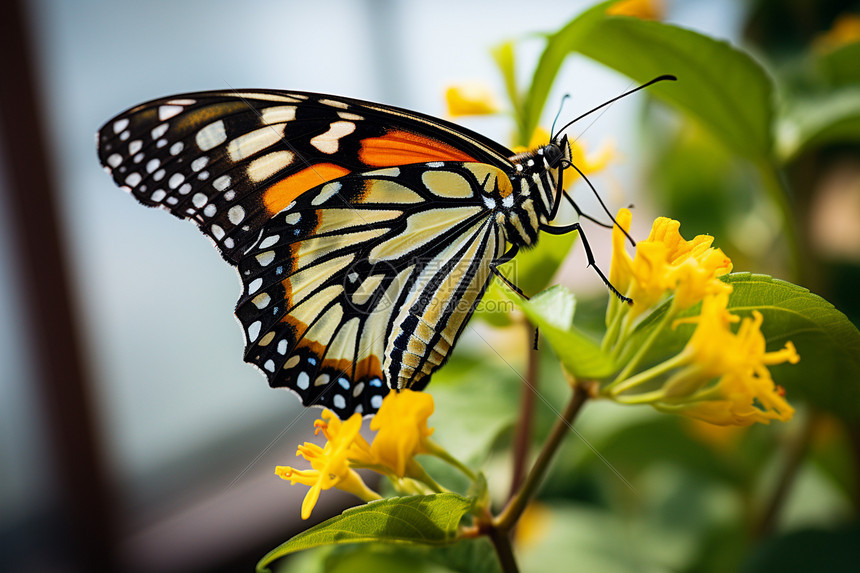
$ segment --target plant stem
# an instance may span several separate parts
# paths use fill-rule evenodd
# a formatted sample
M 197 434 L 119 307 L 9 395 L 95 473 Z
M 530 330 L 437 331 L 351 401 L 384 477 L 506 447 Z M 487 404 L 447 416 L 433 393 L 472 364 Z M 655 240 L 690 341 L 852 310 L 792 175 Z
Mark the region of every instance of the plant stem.
M 525 481 L 503 510 L 493 521 L 494 527 L 504 533 L 508 531 L 514 526 L 529 502 L 534 497 L 557 450 L 575 418 L 590 395 L 589 387 L 581 383 L 575 383 L 573 387 L 573 394 L 563 413 L 553 428 Z
M 674 311 L 675 305 L 673 303 L 661 319 L 657 327 L 653 329 L 646 340 L 638 349 L 634 355 L 627 363 L 624 369 L 608 387 L 610 388 L 619 381 L 623 380 L 628 377 L 631 372 L 637 367 L 642 359 L 650 349 L 657 337 L 662 331 L 675 313 Z
M 786 184 L 783 175 L 771 161 L 761 160 L 756 163 L 765 188 L 779 210 L 782 216 L 783 229 L 789 249 L 789 259 L 790 270 L 794 279 L 803 283 L 805 279 L 806 265 L 804 259 L 805 246 L 801 241 L 798 231 L 798 220 L 790 202 Z
M 486 532 L 497 554 L 501 567 L 502 573 L 518 573 L 519 571 L 515 558 L 509 532 L 501 530 L 492 525 L 487 528 Z
M 514 435 L 513 466 L 509 499 L 513 497 L 523 481 L 525 474 L 525 467 L 529 454 L 531 439 L 534 413 L 535 397 L 537 393 L 538 379 L 539 351 L 532 346 L 533 326 L 526 320 L 528 352 L 526 376 L 522 391 L 520 406 L 520 411 Z
M 799 431 L 789 442 L 783 469 L 780 473 L 779 480 L 770 498 L 753 527 L 753 535 L 755 539 L 763 539 L 771 534 L 775 526 L 782 508 L 787 498 L 810 444 L 817 417 L 814 412 L 810 412 Z

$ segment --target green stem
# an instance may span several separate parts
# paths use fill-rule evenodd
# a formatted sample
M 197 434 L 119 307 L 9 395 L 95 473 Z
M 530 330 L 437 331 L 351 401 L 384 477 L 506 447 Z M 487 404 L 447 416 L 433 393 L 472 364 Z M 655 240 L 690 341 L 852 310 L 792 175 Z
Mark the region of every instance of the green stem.
M 800 430 L 788 444 L 785 461 L 777 483 L 770 498 L 753 526 L 753 534 L 756 539 L 760 540 L 770 535 L 773 531 L 782 508 L 790 492 L 801 465 L 808 451 L 812 438 L 816 420 L 815 412 L 811 412 L 806 418 Z
M 624 368 L 615 379 L 614 381 L 607 386 L 607 389 L 611 389 L 621 381 L 625 380 L 638 365 L 652 346 L 658 335 L 660 334 L 674 314 L 674 304 L 672 304 L 661 319 L 659 324 L 653 329 L 646 340 L 638 349 L 634 355 L 627 363 Z
M 513 497 L 522 483 L 525 476 L 526 464 L 529 457 L 529 447 L 531 443 L 533 422 L 535 406 L 535 398 L 537 394 L 539 353 L 532 345 L 532 339 L 535 328 L 526 320 L 527 344 L 528 351 L 526 377 L 521 392 L 520 411 L 514 434 L 513 466 L 509 498 Z
M 626 379 L 619 375 L 614 381 L 603 389 L 600 393 L 616 396 L 639 385 L 667 372 L 686 363 L 687 359 L 683 352 L 670 359 L 660 363 L 632 377 Z
M 438 458 L 459 470 L 472 481 L 478 478 L 473 471 L 453 456 L 446 450 L 434 442 L 428 440 L 426 444 L 428 448 L 428 454 L 432 455 Z
M 573 394 L 561 416 L 553 428 L 523 484 L 517 492 L 509 501 L 503 510 L 493 521 L 493 527 L 505 534 L 512 529 L 530 501 L 536 493 L 558 448 L 584 403 L 588 400 L 590 393 L 585 385 L 578 383 L 573 386 Z
M 608 328 L 601 345 L 601 349 L 605 352 L 617 341 L 623 319 L 625 315 L 621 310 L 620 304 L 617 304 L 615 309 L 612 314 Z M 610 303 L 611 306 L 616 301 L 614 296 Z
M 418 462 L 413 459 L 408 462 L 406 470 L 406 477 L 410 478 L 423 483 L 436 493 L 441 493 L 449 491 L 434 480 Z
M 775 165 L 770 161 L 762 160 L 756 163 L 762 178 L 763 185 L 781 213 L 783 226 L 789 249 L 791 272 L 795 280 L 804 280 L 803 247 L 798 231 L 795 214 L 790 203 L 787 187 L 781 174 Z
M 518 573 L 519 571 L 514 555 L 513 548 L 509 532 L 501 530 L 493 525 L 487 528 L 486 532 L 497 554 L 501 567 L 502 573 Z

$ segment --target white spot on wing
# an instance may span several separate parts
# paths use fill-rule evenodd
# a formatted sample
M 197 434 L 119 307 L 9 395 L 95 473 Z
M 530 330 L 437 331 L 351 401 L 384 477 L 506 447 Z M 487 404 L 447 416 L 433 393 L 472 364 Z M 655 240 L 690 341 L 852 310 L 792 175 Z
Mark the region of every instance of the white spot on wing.
M 208 156 L 202 156 L 197 158 L 191 163 L 191 167 L 194 172 L 198 172 L 206 166 L 209 160 Z
M 305 372 L 300 372 L 296 379 L 296 385 L 299 389 L 304 390 L 308 389 L 310 384 L 310 380 L 308 374 Z
M 219 191 L 223 191 L 229 187 L 231 183 L 231 179 L 229 175 L 223 175 L 213 180 L 212 184 L 215 189 Z
M 163 123 L 152 129 L 151 134 L 153 140 L 161 138 L 166 132 L 168 128 L 168 123 Z
M 331 182 L 333 183 L 326 184 L 311 202 L 312 205 L 316 206 L 320 205 L 336 194 L 340 190 L 342 186 L 340 182 Z
M 122 132 L 129 124 L 129 119 L 124 118 L 116 121 L 113 125 L 113 129 L 115 134 Z
M 279 239 L 279 235 L 272 235 L 267 237 L 259 244 L 258 249 L 264 249 L 269 248 L 277 243 Z
M 128 146 L 129 150 L 129 154 L 133 155 L 139 152 L 142 148 L 142 141 L 138 139 L 130 142 Z
M 262 266 L 267 266 L 273 261 L 275 256 L 274 251 L 266 251 L 256 256 L 257 262 Z
M 139 184 L 142 178 L 138 173 L 135 172 L 130 174 L 126 177 L 125 182 L 128 186 L 134 187 Z
M 261 114 L 263 123 L 268 124 L 279 123 L 293 121 L 295 118 L 296 106 L 274 106 L 262 110 Z
M 247 170 L 249 178 L 255 182 L 263 181 L 275 173 L 291 164 L 294 158 L 294 154 L 289 151 L 274 151 L 254 160 L 249 164 Z
M 109 166 L 115 168 L 122 163 L 122 158 L 119 154 L 115 153 L 107 157 L 107 162 Z
M 346 121 L 339 121 L 331 124 L 328 131 L 311 139 L 310 143 L 322 153 L 333 154 L 337 152 L 339 147 L 339 139 L 354 132 L 356 127 L 354 123 Z
M 248 289 L 248 294 L 252 294 L 257 291 L 261 287 L 263 282 L 262 278 L 259 278 L 255 279 L 249 284 Z
M 173 155 L 178 155 L 184 148 L 184 143 L 180 142 L 175 142 L 170 148 L 169 152 Z
M 342 409 L 345 408 L 346 404 L 345 398 L 342 395 L 338 394 L 334 396 L 333 403 L 334 407 L 338 409 Z
M 183 111 L 183 107 L 176 105 L 163 105 L 159 107 L 158 113 L 160 121 L 164 121 L 169 119 L 175 116 Z
M 270 147 L 281 140 L 283 136 L 284 126 L 277 127 L 269 125 L 245 134 L 234 139 L 228 144 L 227 150 L 231 160 L 237 162 L 243 159 L 253 156 L 261 151 Z
M 240 205 L 236 205 L 229 209 L 228 214 L 228 218 L 233 225 L 239 224 L 243 220 L 245 216 L 245 211 Z
M 225 127 L 222 120 L 218 120 L 201 129 L 195 136 L 195 141 L 198 147 L 203 151 L 207 151 L 225 142 L 227 138 Z
M 247 331 L 249 343 L 255 341 L 258 336 L 260 332 L 261 326 L 261 321 L 256 321 L 249 326 Z
M 348 109 L 348 104 L 342 102 L 324 98 L 319 100 L 319 103 L 333 107 L 341 109 Z

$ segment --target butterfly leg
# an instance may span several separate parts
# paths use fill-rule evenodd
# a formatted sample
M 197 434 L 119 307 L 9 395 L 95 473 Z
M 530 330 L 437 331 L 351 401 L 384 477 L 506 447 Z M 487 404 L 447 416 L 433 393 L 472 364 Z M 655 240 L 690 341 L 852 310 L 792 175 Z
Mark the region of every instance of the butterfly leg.
M 490 269 L 492 273 L 505 283 L 508 287 L 526 300 L 530 300 L 530 298 L 518 287 L 500 272 L 497 267 L 511 260 L 518 252 L 518 246 L 514 245 L 498 260 L 490 263 Z M 538 346 L 539 330 L 535 327 L 534 345 L 534 349 L 537 350 Z
M 553 226 L 542 226 L 541 230 L 550 234 L 556 235 L 560 235 L 575 231 L 578 231 L 584 248 L 585 249 L 588 266 L 593 268 L 610 290 L 614 294 L 622 301 L 629 304 L 633 301 L 622 294 L 615 288 L 597 265 L 590 246 L 580 223 L 575 223 L 570 225 L 557 227 Z
M 512 290 L 526 300 L 531 299 L 524 292 L 506 277 L 501 272 L 497 267 L 508 262 L 513 259 L 519 250 L 518 246 L 514 245 L 500 258 L 498 260 L 491 262 L 489 266 L 492 273 L 508 286 Z

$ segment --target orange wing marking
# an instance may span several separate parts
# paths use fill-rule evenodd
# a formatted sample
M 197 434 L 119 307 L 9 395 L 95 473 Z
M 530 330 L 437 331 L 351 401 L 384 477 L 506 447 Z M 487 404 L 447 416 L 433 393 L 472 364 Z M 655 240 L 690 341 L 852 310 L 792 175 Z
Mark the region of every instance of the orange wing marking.
M 332 163 L 321 163 L 303 169 L 277 182 L 263 192 L 263 201 L 267 211 L 271 215 L 278 213 L 286 207 L 300 195 L 306 191 L 322 184 L 350 173 L 350 170 Z
M 358 158 L 369 167 L 389 167 L 410 164 L 440 161 L 475 162 L 476 160 L 459 149 L 435 139 L 422 136 L 407 131 L 393 130 L 380 137 L 362 139 Z

